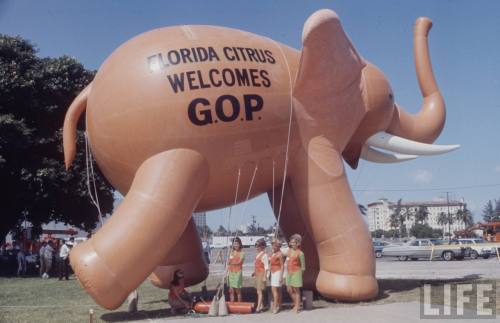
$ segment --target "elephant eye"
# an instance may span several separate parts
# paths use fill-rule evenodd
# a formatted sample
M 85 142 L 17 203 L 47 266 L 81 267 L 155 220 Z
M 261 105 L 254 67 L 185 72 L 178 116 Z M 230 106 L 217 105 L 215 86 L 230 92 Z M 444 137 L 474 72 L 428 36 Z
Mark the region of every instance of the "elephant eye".
M 391 93 L 389 93 L 389 99 L 392 100 L 394 99 L 394 95 Z

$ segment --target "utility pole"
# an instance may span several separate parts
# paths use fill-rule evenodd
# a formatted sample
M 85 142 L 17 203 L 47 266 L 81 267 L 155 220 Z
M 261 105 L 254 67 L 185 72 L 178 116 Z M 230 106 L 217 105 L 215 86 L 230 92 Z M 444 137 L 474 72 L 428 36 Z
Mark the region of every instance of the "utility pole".
M 449 240 L 451 240 L 451 217 L 450 213 L 449 196 L 449 192 L 446 192 L 447 201 L 447 205 L 448 221 L 449 236 Z

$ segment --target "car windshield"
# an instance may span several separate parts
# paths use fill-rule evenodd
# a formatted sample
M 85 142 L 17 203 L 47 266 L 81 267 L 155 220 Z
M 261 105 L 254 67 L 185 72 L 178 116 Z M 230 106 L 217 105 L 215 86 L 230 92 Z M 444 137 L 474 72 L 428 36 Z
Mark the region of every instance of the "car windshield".
M 482 239 L 474 239 L 474 242 L 477 243 L 484 243 L 486 242 Z
M 431 242 L 433 245 L 441 245 L 444 243 L 440 240 L 432 239 Z

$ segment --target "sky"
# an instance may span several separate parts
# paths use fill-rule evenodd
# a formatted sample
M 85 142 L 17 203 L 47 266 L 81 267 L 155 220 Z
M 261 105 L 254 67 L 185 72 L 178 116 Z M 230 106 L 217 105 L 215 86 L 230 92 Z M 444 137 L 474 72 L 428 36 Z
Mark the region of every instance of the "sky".
M 377 164 L 361 161 L 359 168 L 353 171 L 347 166 L 350 183 L 358 203 L 366 204 L 384 196 L 390 200 L 431 200 L 444 197 L 448 191 L 452 199 L 464 198 L 478 220 L 484 204 L 489 200 L 500 198 L 500 137 L 498 133 L 500 116 L 500 1 L 262 1 L 72 1 L 0 1 L 0 33 L 26 38 L 36 45 L 42 57 L 73 56 L 88 69 L 98 69 L 102 63 L 119 45 L 138 34 L 159 27 L 183 24 L 201 24 L 218 25 L 241 29 L 272 38 L 277 41 L 299 49 L 303 24 L 310 14 L 319 9 L 328 8 L 337 12 L 347 33 L 360 54 L 367 60 L 378 66 L 390 80 L 397 102 L 414 114 L 420 108 L 421 100 L 413 63 L 412 30 L 415 19 L 420 16 L 428 16 L 434 22 L 429 41 L 434 72 L 447 105 L 447 119 L 445 128 L 436 143 L 462 145 L 460 150 L 444 155 L 427 157 L 399 164 Z M 261 196 L 232 209 L 231 228 L 250 222 L 253 215 L 261 226 L 268 227 L 275 222 L 266 196 Z M 208 212 L 207 223 L 214 228 L 223 225 L 227 227 L 228 209 Z

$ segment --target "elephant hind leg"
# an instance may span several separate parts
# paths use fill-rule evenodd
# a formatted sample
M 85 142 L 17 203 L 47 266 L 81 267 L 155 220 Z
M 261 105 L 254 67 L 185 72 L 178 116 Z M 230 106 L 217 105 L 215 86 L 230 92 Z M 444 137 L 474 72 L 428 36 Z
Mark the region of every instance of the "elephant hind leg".
M 176 244 L 167 255 L 163 261 L 159 264 L 149 278 L 152 284 L 160 288 L 170 288 L 170 284 L 173 278 L 175 271 L 179 269 L 183 271 L 185 283 L 186 287 L 198 284 L 206 279 L 209 272 L 208 265 L 205 261 L 200 238 L 193 219 L 191 219 L 186 229 Z
M 162 260 L 166 253 L 172 249 L 184 231 L 194 209 L 205 192 L 209 176 L 208 165 L 204 157 L 195 151 L 184 149 L 176 149 L 157 154 L 144 161 L 137 171 L 130 189 L 123 201 L 115 212 L 99 231 L 89 240 L 76 246 L 70 253 L 71 263 L 81 284 L 98 304 L 108 309 L 117 309 L 132 291 L 140 285 Z

